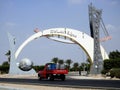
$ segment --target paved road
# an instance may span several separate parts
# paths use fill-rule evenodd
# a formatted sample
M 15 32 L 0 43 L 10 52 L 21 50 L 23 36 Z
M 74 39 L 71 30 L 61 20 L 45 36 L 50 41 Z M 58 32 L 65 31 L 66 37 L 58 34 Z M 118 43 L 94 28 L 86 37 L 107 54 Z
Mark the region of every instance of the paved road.
M 89 79 L 83 80 L 85 79 L 78 80 L 72 79 L 74 80 L 70 79 L 65 80 L 67 81 L 56 80 L 52 81 L 44 80 L 40 81 L 37 79 L 23 79 L 9 78 L 0 78 L 0 82 L 8 83 L 23 84 L 38 85 L 42 85 L 53 86 L 68 87 L 83 88 L 94 88 L 109 89 L 115 89 L 119 90 L 118 89 L 120 90 L 120 80 L 93 80 Z

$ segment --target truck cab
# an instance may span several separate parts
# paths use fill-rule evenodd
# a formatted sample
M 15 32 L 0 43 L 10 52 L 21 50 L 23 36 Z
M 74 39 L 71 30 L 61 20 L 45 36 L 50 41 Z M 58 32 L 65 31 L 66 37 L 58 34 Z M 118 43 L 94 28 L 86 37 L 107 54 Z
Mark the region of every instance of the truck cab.
M 68 74 L 68 70 L 64 68 L 66 67 L 63 65 L 61 65 L 53 63 L 47 63 L 44 68 L 43 70 L 38 72 L 38 76 L 39 80 L 46 79 L 52 80 L 56 79 L 60 79 L 64 81 L 65 79 L 66 74 Z

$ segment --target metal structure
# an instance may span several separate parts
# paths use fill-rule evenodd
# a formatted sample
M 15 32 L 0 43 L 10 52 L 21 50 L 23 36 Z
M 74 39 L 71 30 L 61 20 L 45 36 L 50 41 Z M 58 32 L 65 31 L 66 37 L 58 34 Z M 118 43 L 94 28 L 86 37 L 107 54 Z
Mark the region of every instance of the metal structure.
M 91 69 L 91 74 L 100 74 L 103 68 L 103 59 L 100 48 L 100 41 L 105 41 L 111 39 L 111 38 L 108 33 L 103 22 L 102 17 L 101 19 L 102 14 L 102 10 L 98 9 L 96 9 L 93 5 L 92 7 L 92 2 L 89 6 L 89 20 L 90 28 L 91 36 L 94 40 L 94 55 L 93 53 L 94 57 L 93 55 L 93 61 Z M 100 33 L 99 35 L 100 31 L 100 25 L 103 30 L 106 37 L 101 39 L 100 38 Z
M 93 4 L 90 4 L 89 7 L 89 19 L 90 25 L 91 37 L 93 37 L 94 41 L 94 52 L 93 56 L 94 54 L 93 58 L 94 62 L 93 60 L 91 71 L 91 74 L 100 74 L 102 69 L 103 69 L 103 59 L 101 54 L 100 45 L 99 36 L 100 22 L 101 18 L 102 10 L 96 9 L 96 8 L 91 5 Z

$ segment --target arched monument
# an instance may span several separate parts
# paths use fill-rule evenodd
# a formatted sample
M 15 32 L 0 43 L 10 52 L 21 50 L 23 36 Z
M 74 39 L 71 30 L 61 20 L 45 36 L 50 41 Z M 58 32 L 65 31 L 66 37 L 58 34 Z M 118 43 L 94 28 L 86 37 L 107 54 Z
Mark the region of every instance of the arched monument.
M 89 7 L 89 13 L 90 17 L 89 18 L 90 20 L 90 24 L 91 36 L 90 36 L 85 33 L 78 30 L 76 30 L 68 28 L 54 28 L 48 29 L 41 31 L 36 30 L 36 33 L 32 35 L 21 44 L 15 52 L 15 48 L 14 39 L 10 34 L 8 34 L 10 43 L 10 48 L 11 48 L 10 50 L 12 51 L 11 56 L 10 71 L 8 72 L 13 73 L 17 73 L 22 71 L 19 71 L 17 66 L 16 63 L 18 57 L 24 47 L 32 41 L 39 38 L 44 37 L 57 41 L 66 43 L 75 44 L 79 45 L 85 52 L 89 59 L 92 64 L 91 73 L 94 74 L 100 74 L 101 71 L 103 67 L 103 61 L 104 59 L 108 59 L 108 56 L 106 52 L 102 46 L 100 45 L 99 36 L 99 27 L 101 15 L 101 10 L 98 10 L 94 8 L 90 6 Z M 34 73 L 34 70 L 30 70 L 32 71 L 29 71 L 29 73 Z M 15 72 L 15 69 L 13 67 L 13 65 L 16 69 L 17 68 Z M 92 8 L 94 9 L 92 11 L 91 7 Z
M 89 58 L 90 58 L 90 62 L 93 63 L 94 61 L 94 41 L 92 37 L 83 32 L 77 30 L 66 28 L 50 28 L 52 29 L 47 29 L 42 31 L 42 32 L 40 31 L 32 35 L 21 44 L 19 48 L 15 51 L 13 49 L 14 53 L 13 58 L 15 60 L 17 60 L 18 57 L 24 47 L 31 42 L 36 39 L 38 39 L 42 37 L 44 37 L 57 41 L 66 43 L 75 44 L 79 45 L 86 53 Z M 106 52 L 100 44 L 100 48 L 103 60 L 104 59 L 108 59 L 108 56 Z M 14 71 L 10 69 L 11 71 L 9 72 L 14 72 Z

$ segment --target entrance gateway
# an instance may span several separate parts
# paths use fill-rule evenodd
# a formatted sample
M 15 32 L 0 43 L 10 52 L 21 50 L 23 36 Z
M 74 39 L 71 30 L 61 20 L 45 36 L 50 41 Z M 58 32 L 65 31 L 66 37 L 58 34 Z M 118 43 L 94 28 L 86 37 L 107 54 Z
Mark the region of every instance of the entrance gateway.
M 90 60 L 90 61 L 93 65 L 94 59 L 94 39 L 90 36 L 83 32 L 76 30 L 68 28 L 50 28 L 52 29 L 48 29 L 41 31 L 35 30 L 38 32 L 36 33 L 31 36 L 26 40 L 22 43 L 15 53 L 15 59 L 16 61 L 18 57 L 24 47 L 29 43 L 34 40 L 39 38 L 44 37 L 57 41 L 71 44 L 76 44 L 80 46 L 85 52 Z M 108 59 L 108 56 L 106 52 L 102 46 L 100 45 L 101 54 L 103 59 L 104 61 L 104 59 Z
M 108 56 L 106 52 L 102 46 L 100 44 L 99 32 L 100 26 L 100 21 L 102 20 L 101 15 L 102 11 L 98 9 L 97 9 L 90 4 L 89 7 L 89 20 L 90 26 L 91 36 L 90 36 L 83 32 L 76 30 L 68 28 L 54 28 L 48 29 L 41 31 L 40 32 L 37 28 L 35 31 L 36 33 L 31 36 L 21 44 L 19 48 L 18 48 L 15 53 L 15 46 L 14 42 L 15 42 L 13 37 L 12 36 L 8 34 L 9 38 L 10 45 L 11 55 L 10 70 L 9 71 L 10 73 L 14 73 L 18 74 L 15 71 L 15 68 L 13 68 L 14 65 L 14 67 L 18 68 L 16 64 L 16 61 L 23 48 L 29 43 L 32 41 L 41 37 L 45 37 L 53 40 L 65 43 L 73 44 L 77 44 L 78 45 L 84 50 L 90 61 L 92 65 L 91 68 L 91 74 L 100 74 L 102 69 L 103 69 L 103 61 L 104 59 L 108 59 Z M 105 40 L 112 39 L 107 37 L 109 37 L 109 35 L 105 28 L 105 30 L 107 34 L 105 35 L 107 35 Z M 105 25 L 103 24 L 104 29 L 105 27 Z M 17 72 L 19 70 L 17 69 L 16 69 Z M 103 21 L 101 22 L 103 23 Z
M 93 47 L 94 43 L 94 42 L 93 38 L 83 32 L 77 30 L 66 28 L 53 28 L 45 30 L 42 32 L 40 31 L 36 33 L 31 36 L 21 44 L 21 45 L 17 50 L 15 53 L 15 58 L 16 60 L 22 50 L 26 45 L 32 41 L 41 37 L 46 37 L 53 40 L 66 43 L 72 44 L 76 44 L 80 46 L 85 52 L 89 58 L 91 63 L 93 62 L 94 46 Z M 108 56 L 106 52 L 100 44 L 101 54 L 102 52 L 102 58 L 104 59 L 108 59 Z

